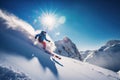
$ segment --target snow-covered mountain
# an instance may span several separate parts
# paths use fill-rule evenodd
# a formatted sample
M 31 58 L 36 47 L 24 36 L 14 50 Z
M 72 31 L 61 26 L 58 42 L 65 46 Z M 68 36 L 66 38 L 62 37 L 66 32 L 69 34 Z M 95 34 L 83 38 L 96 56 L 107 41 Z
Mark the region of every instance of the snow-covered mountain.
M 111 40 L 109 41 L 103 46 L 99 49 L 88 55 L 84 61 L 86 61 L 93 64 L 106 68 L 111 70 L 116 71 L 120 70 L 120 60 L 119 62 L 120 58 L 120 40 Z M 92 56 L 89 56 L 90 55 Z
M 55 41 L 55 45 L 56 47 L 55 52 L 60 55 L 73 58 L 78 60 L 82 60 L 81 56 L 76 46 L 68 37 L 64 37 L 63 40 L 61 40 Z
M 112 71 L 86 63 L 73 59 L 61 56 L 63 58 L 60 60 L 54 59 L 56 60 L 51 59 L 50 55 L 46 53 L 45 52 L 39 45 L 39 44 L 34 45 L 34 40 L 35 30 L 29 24 L 15 16 L 8 13 L 4 12 L 0 10 L 0 80 L 120 80 L 119 74 Z

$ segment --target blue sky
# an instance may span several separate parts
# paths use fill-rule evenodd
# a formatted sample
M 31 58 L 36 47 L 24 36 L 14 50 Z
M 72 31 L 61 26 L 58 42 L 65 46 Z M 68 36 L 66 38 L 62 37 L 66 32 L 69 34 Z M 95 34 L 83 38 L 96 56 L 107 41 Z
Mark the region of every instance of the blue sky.
M 98 49 L 101 45 L 105 44 L 108 40 L 116 39 L 120 39 L 120 4 L 119 6 L 120 1 L 118 0 L 7 0 L 9 1 L 0 0 L 0 8 L 14 14 L 20 18 L 24 20 L 30 24 L 37 30 L 37 29 L 41 29 L 41 27 L 40 23 L 38 23 L 34 24 L 34 20 L 36 20 L 42 13 L 41 9 L 42 10 L 47 11 L 55 11 L 55 14 L 58 16 L 65 16 L 66 20 L 64 24 L 60 25 L 58 26 L 60 27 L 55 28 L 51 31 L 48 31 L 49 34 L 55 41 L 61 39 L 65 36 L 68 36 L 77 46 L 80 50 L 94 49 Z M 57 36 L 54 34 L 58 32 L 61 34 Z

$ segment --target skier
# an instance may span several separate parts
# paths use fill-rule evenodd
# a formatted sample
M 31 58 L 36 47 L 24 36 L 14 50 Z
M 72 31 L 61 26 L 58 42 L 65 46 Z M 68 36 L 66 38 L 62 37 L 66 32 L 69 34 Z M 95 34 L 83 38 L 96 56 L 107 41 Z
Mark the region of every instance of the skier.
M 52 56 L 56 57 L 56 58 L 60 59 L 62 58 L 54 54 L 48 50 L 46 50 L 46 42 L 44 40 L 48 41 L 49 42 L 51 41 L 47 39 L 46 36 L 46 32 L 45 31 L 41 31 L 41 33 L 36 35 L 35 38 L 36 40 L 38 37 L 38 41 L 43 45 L 43 49 L 45 49 L 45 53 L 46 52 Z
M 46 32 L 45 31 L 41 31 L 41 33 L 36 35 L 35 38 L 36 40 L 38 37 L 38 41 L 43 45 L 43 49 L 46 49 L 46 42 L 44 40 L 48 41 L 49 42 L 51 41 L 47 39 L 46 36 Z

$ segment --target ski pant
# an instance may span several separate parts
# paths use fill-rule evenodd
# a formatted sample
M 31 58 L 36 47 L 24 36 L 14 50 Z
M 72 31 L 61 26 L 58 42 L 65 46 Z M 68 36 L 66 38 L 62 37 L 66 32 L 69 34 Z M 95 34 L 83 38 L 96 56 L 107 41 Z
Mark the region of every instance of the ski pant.
M 42 41 L 43 42 L 40 42 L 43 46 L 44 49 L 46 49 L 46 42 Z

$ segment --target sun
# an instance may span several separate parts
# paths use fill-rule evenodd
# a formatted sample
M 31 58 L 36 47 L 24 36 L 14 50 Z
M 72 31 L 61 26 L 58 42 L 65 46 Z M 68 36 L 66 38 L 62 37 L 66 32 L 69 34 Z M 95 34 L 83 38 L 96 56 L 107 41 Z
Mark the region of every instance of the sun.
M 45 30 L 52 30 L 59 27 L 59 26 L 63 25 L 66 21 L 66 17 L 62 15 L 61 17 L 61 15 L 57 15 L 56 12 L 57 11 L 50 11 L 52 10 L 46 11 L 44 13 L 43 9 L 40 16 L 38 16 L 38 19 L 40 23 L 40 27 Z
M 57 19 L 55 14 L 51 13 L 43 13 L 41 17 L 40 16 L 40 21 L 43 27 L 45 27 L 49 29 L 50 29 L 54 28 L 57 22 L 56 21 Z

